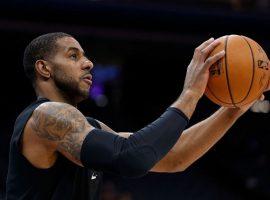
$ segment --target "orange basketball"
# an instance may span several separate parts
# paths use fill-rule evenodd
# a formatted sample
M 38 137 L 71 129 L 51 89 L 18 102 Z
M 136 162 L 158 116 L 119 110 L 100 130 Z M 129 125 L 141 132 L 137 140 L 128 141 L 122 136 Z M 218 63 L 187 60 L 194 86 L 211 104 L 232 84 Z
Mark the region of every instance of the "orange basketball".
M 210 66 L 210 75 L 207 87 L 205 93 L 210 100 L 219 105 L 229 107 L 237 107 L 245 105 L 255 100 L 261 96 L 267 85 L 270 77 L 270 70 L 268 66 L 269 60 L 265 52 L 260 45 L 248 37 L 236 35 L 229 35 L 218 38 L 221 42 L 210 55 L 212 55 L 225 49 L 225 56 L 214 65 Z

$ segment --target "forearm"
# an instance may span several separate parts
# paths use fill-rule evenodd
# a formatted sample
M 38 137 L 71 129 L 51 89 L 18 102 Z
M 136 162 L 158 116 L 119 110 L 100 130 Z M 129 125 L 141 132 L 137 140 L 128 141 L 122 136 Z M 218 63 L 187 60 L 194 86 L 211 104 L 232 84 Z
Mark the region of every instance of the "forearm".
M 243 113 L 240 109 L 225 108 L 221 108 L 208 118 L 184 131 L 178 141 L 171 150 L 151 171 L 164 172 L 173 172 L 182 171 L 192 164 L 194 162 L 208 151 L 227 131 L 234 123 Z
M 172 104 L 172 107 L 174 107 L 180 110 L 190 119 L 195 109 L 197 104 L 200 97 L 198 96 L 193 92 L 189 90 L 185 91 L 183 91 L 179 98 Z

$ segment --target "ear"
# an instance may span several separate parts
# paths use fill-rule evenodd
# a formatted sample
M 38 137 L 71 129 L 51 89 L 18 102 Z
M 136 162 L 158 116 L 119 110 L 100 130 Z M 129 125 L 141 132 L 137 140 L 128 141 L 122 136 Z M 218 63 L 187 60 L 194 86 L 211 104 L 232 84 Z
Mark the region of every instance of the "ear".
M 50 78 L 51 74 L 51 68 L 45 60 L 37 60 L 35 64 L 35 67 L 36 71 L 41 77 L 49 79 L 47 78 Z

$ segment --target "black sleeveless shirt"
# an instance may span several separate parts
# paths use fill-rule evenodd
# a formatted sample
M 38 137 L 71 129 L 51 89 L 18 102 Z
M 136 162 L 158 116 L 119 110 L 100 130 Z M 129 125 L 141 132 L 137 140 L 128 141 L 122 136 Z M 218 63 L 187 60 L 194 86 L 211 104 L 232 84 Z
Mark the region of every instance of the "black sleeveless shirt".
M 15 123 L 14 129 L 10 144 L 9 162 L 6 189 L 6 200 L 63 200 L 61 199 L 70 200 L 94 200 L 98 199 L 98 190 L 101 183 L 102 173 L 78 166 L 67 159 L 59 153 L 58 157 L 54 165 L 48 169 L 39 169 L 35 167 L 24 157 L 20 151 L 20 139 L 26 124 L 35 109 L 41 104 L 50 100 L 42 98 L 28 106 L 18 117 Z M 99 122 L 87 116 L 88 121 L 93 127 L 100 128 Z

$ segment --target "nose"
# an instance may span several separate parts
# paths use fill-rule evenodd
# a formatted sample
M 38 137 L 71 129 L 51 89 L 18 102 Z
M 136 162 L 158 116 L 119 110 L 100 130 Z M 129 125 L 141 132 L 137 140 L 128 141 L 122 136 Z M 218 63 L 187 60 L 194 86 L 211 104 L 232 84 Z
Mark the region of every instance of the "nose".
M 82 69 L 85 70 L 91 71 L 93 69 L 94 65 L 87 57 L 84 57 L 82 65 Z
M 83 70 L 86 70 L 91 71 L 94 66 L 92 62 L 88 59 L 86 59 L 83 63 L 82 67 L 83 65 Z

